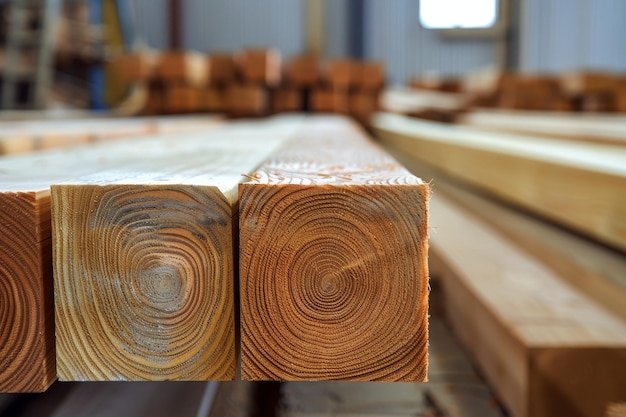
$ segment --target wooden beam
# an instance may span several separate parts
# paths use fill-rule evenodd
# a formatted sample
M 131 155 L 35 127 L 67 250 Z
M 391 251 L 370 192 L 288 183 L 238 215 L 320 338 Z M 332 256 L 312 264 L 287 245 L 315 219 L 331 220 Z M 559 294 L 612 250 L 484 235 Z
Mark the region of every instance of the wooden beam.
M 271 49 L 248 49 L 240 52 L 237 58 L 237 63 L 239 67 L 239 71 L 244 81 L 251 84 L 265 86 L 277 86 L 281 81 L 282 77 L 281 56 L 278 50 Z
M 88 173 L 114 163 L 101 156 L 97 157 L 82 149 L 71 152 L 65 151 L 42 153 L 25 156 L 3 158 L 0 177 L 0 237 L 2 241 L 0 247 L 0 294 L 3 300 L 0 318 L 0 357 L 7 358 L 6 366 L 0 367 L 0 392 L 42 392 L 56 379 L 54 344 L 54 318 L 52 288 L 52 255 L 50 224 L 50 201 L 49 188 L 50 182 L 69 179 L 73 175 Z M 128 153 L 133 153 L 129 146 Z
M 286 68 L 286 76 L 287 80 L 292 86 L 299 87 L 310 87 L 316 85 L 320 79 L 320 66 L 319 59 L 314 55 L 302 55 L 291 58 Z
M 60 380 L 228 380 L 236 377 L 234 243 L 238 205 L 237 186 L 243 176 L 253 171 L 289 134 L 292 127 L 300 123 L 298 118 L 232 124 L 218 132 L 190 136 L 186 142 L 180 138 L 158 157 L 141 157 L 122 166 L 51 187 L 53 262 L 54 267 L 57 373 Z M 111 151 L 107 155 L 118 156 Z
M 0 267 L 0 297 L 3 301 L 0 310 L 0 357 L 7 359 L 6 366 L 0 367 L 0 392 L 42 392 L 56 379 L 53 299 L 52 288 L 52 253 L 50 215 L 50 183 L 70 180 L 74 176 L 83 175 L 122 164 L 140 156 L 148 158 L 184 149 L 187 141 L 179 134 L 173 137 L 165 136 L 159 139 L 154 137 L 109 143 L 101 143 L 77 148 L 43 152 L 2 158 L 2 168 L 0 172 Z M 115 159 L 107 156 L 108 150 L 118 153 Z
M 185 51 L 174 50 L 162 53 L 161 58 L 156 69 L 156 76 L 163 81 L 169 83 L 175 83 L 180 82 L 188 84 L 195 87 L 202 87 L 206 84 L 208 72 L 207 67 L 207 61 L 205 55 L 194 51 Z
M 374 120 L 374 127 L 384 141 L 401 146 L 412 155 L 450 175 L 477 186 L 500 197 L 622 250 L 626 250 L 625 220 L 626 216 L 626 202 L 623 191 L 626 186 L 626 152 L 625 148 L 598 144 L 569 142 L 553 139 L 475 132 L 459 127 L 415 120 L 400 115 L 380 114 Z
M 468 188 L 421 162 L 401 148 L 388 148 L 393 155 L 410 170 L 434 185 L 437 193 L 441 193 L 468 212 L 486 222 L 492 228 L 505 235 L 522 250 L 543 263 L 560 277 L 626 322 L 626 259 L 622 254 L 551 223 L 537 218 L 528 213 L 518 210 L 495 200 L 475 189 Z
M 236 78 L 237 73 L 236 70 L 235 61 L 233 55 L 229 53 L 212 53 L 207 58 L 208 80 L 209 84 L 223 86 L 232 83 Z
M 95 142 L 154 134 L 168 133 L 213 128 L 220 122 L 219 117 L 212 115 L 195 115 L 191 116 L 171 116 L 132 118 L 112 118 L 105 117 L 99 118 L 67 120 L 52 120 L 0 122 L 0 155 L 5 155 L 28 152 L 38 150 L 72 146 L 89 142 Z
M 626 117 L 615 115 L 602 115 L 583 113 L 548 112 L 530 111 L 495 110 L 479 109 L 462 114 L 457 120 L 461 124 L 489 131 L 497 131 L 541 136 L 555 138 L 593 142 L 626 145 Z
M 428 234 L 427 215 L 428 186 L 410 174 L 377 146 L 347 118 L 327 116 L 310 119 L 288 144 L 264 164 L 240 188 L 240 293 L 242 378 L 252 380 L 349 380 L 372 381 L 425 381 L 427 366 L 427 320 L 428 298 L 427 243 Z
M 478 362 L 507 407 L 515 417 L 567 415 L 586 417 L 602 415 L 608 402 L 626 399 L 626 324 L 592 301 L 583 293 L 572 287 L 534 258 L 524 254 L 504 236 L 491 229 L 476 217 L 472 216 L 441 195 L 435 195 L 431 201 L 431 219 L 435 231 L 431 234 L 431 259 L 438 264 L 437 271 L 445 290 L 447 312 L 456 332 Z

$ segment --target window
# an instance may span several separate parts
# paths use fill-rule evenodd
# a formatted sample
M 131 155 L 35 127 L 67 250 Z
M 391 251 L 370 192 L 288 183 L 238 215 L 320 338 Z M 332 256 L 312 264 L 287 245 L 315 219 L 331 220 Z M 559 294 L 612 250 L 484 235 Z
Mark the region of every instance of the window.
M 425 28 L 432 29 L 478 29 L 487 28 L 495 26 L 498 20 L 498 0 L 420 0 L 420 22 Z

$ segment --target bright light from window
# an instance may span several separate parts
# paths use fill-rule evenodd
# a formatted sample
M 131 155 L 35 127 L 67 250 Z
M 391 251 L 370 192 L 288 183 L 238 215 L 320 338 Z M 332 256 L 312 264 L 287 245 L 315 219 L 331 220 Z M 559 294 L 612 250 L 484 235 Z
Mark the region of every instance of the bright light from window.
M 420 19 L 421 23 L 425 28 L 434 29 L 473 28 L 484 28 L 492 26 L 495 24 L 497 17 L 498 0 L 420 0 Z

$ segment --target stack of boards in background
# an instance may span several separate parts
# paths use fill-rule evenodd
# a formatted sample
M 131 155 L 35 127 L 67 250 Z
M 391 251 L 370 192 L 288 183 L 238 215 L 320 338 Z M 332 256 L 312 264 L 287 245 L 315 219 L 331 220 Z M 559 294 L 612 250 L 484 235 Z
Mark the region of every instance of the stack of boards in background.
M 127 81 L 149 84 L 146 112 L 151 114 L 201 112 L 205 111 L 222 113 L 236 117 L 255 117 L 278 113 L 309 111 L 350 115 L 365 125 L 378 107 L 378 99 L 385 82 L 385 72 L 381 63 L 339 59 L 322 62 L 315 56 L 296 56 L 284 62 L 279 52 L 265 49 L 247 49 L 234 54 L 224 53 L 206 55 L 191 51 L 139 52 L 122 56 L 115 64 L 121 77 Z
M 266 119 L 232 121 L 177 134 L 154 135 L 5 157 L 0 172 L 0 356 L 0 392 L 44 391 L 54 381 L 185 380 L 235 380 L 239 367 L 244 380 L 422 381 L 426 380 L 428 333 L 427 201 L 430 188 L 385 153 L 353 122 L 346 117 L 290 115 Z M 236 305 L 240 307 L 240 326 L 236 326 Z
M 460 340 L 475 359 L 506 408 L 516 417 L 545 417 L 558 415 L 601 416 L 615 404 L 626 400 L 626 202 L 626 149 L 623 142 L 604 143 L 550 137 L 539 134 L 516 135 L 496 130 L 486 132 L 463 126 L 427 121 L 392 113 L 378 113 L 373 122 L 375 132 L 390 151 L 413 172 L 432 182 L 434 190 L 430 206 L 430 266 L 432 281 L 443 288 L 447 316 Z
M 532 124 L 516 120 L 517 115 L 531 114 L 549 117 L 555 115 L 563 117 L 571 114 L 572 121 L 583 114 L 585 118 L 606 117 L 615 116 L 616 120 L 626 112 L 626 75 L 617 73 L 582 71 L 559 74 L 524 74 L 491 70 L 484 70 L 469 74 L 462 78 L 415 78 L 408 81 L 406 88 L 388 90 L 382 95 L 381 106 L 384 110 L 424 119 L 443 122 L 454 122 L 472 119 L 475 112 L 481 112 L 481 121 L 493 117 L 499 126 L 526 124 L 526 128 L 531 128 Z M 508 118 L 500 122 L 501 114 L 506 114 Z

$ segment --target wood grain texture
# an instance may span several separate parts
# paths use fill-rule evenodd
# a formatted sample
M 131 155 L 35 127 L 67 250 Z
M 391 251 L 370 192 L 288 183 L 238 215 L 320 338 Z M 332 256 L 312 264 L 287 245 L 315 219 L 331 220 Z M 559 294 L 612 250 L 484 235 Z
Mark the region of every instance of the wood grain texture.
M 234 81 L 237 75 L 236 70 L 235 61 L 232 54 L 224 53 L 214 53 L 207 57 L 208 80 L 209 84 L 223 86 Z
M 351 122 L 342 117 L 315 117 L 283 148 L 256 171 L 251 180 L 240 186 L 240 288 L 242 377 L 251 380 L 350 380 L 373 381 L 425 381 L 427 365 L 427 325 L 428 293 L 427 248 L 427 203 L 429 188 L 377 147 Z
M 446 307 L 456 332 L 477 361 L 509 410 L 517 417 L 531 416 L 538 417 L 559 415 L 590 416 L 602 415 L 606 402 L 626 399 L 626 324 L 566 282 L 540 262 L 522 252 L 504 236 L 494 231 L 477 218 L 467 213 L 439 194 L 431 200 L 431 222 L 436 231 L 431 234 L 431 259 L 439 265 L 437 277 L 443 284 L 447 300 Z
M 20 192 L 0 194 L 0 373 L 0 392 L 44 392 L 56 378 L 54 350 L 54 330 L 52 296 L 52 280 L 43 278 L 49 277 L 51 273 L 51 245 L 49 237 L 49 208 L 50 200 L 47 192 Z
M 232 220 L 237 211 L 237 186 L 243 174 L 250 173 L 286 137 L 281 122 L 267 122 L 233 124 L 214 135 L 200 135 L 182 151 L 171 148 L 168 154 L 127 163 L 117 169 L 52 186 L 52 238 L 55 249 L 54 264 L 57 373 L 60 380 L 183 380 L 234 379 L 236 371 L 234 262 L 233 234 L 237 232 Z
M 114 62 L 114 66 L 121 79 L 133 82 L 150 80 L 154 75 L 159 59 L 159 54 L 154 51 L 147 50 L 123 55 Z
M 608 115 L 578 114 L 559 112 L 555 112 L 484 110 L 474 110 L 461 116 L 458 120 L 462 124 L 490 131 L 496 131 L 507 132 L 583 141 L 626 145 L 626 120 L 625 116 Z
M 156 77 L 168 83 L 179 82 L 183 82 L 195 87 L 202 87 L 206 83 L 208 74 L 206 57 L 204 55 L 194 51 L 169 51 L 163 52 L 156 68 Z
M 379 114 L 374 121 L 375 128 L 385 142 L 402 148 L 410 154 L 452 176 L 477 186 L 502 198 L 622 250 L 626 250 L 626 195 L 622 192 L 626 186 L 626 149 L 620 146 L 564 141 L 557 139 L 477 132 L 436 123 L 413 120 L 399 115 Z
M 404 150 L 388 147 L 389 151 L 412 172 L 417 173 L 426 181 L 434 183 L 438 194 L 442 194 L 464 209 L 507 237 L 526 253 L 540 261 L 563 279 L 617 316 L 626 321 L 626 259 L 621 253 L 609 250 L 604 246 L 560 227 L 513 208 L 454 181 L 408 154 Z
M 320 66 L 319 59 L 314 55 L 302 55 L 300 56 L 296 56 L 291 59 L 286 67 L 286 77 L 290 85 L 297 87 L 308 87 L 316 85 L 320 79 Z
M 74 177 L 113 167 L 141 157 L 149 158 L 197 147 L 197 142 L 203 142 L 203 136 L 190 139 L 178 133 L 174 142 L 170 136 L 86 146 L 68 150 L 48 151 L 2 158 L 0 175 L 0 289 L 0 392 L 21 392 L 44 391 L 56 377 L 54 341 L 54 318 L 52 284 L 52 255 L 49 187 L 52 182 L 66 181 Z M 116 157 L 110 157 L 109 152 L 116 152 Z
M 245 82 L 257 85 L 276 86 L 281 82 L 282 76 L 281 57 L 279 51 L 272 49 L 249 49 L 241 51 L 237 58 L 237 63 L 239 68 L 239 72 Z
M 342 90 L 348 90 L 357 80 L 356 73 L 358 64 L 354 61 L 350 59 L 334 59 L 326 62 L 323 75 L 324 80 L 331 88 Z

